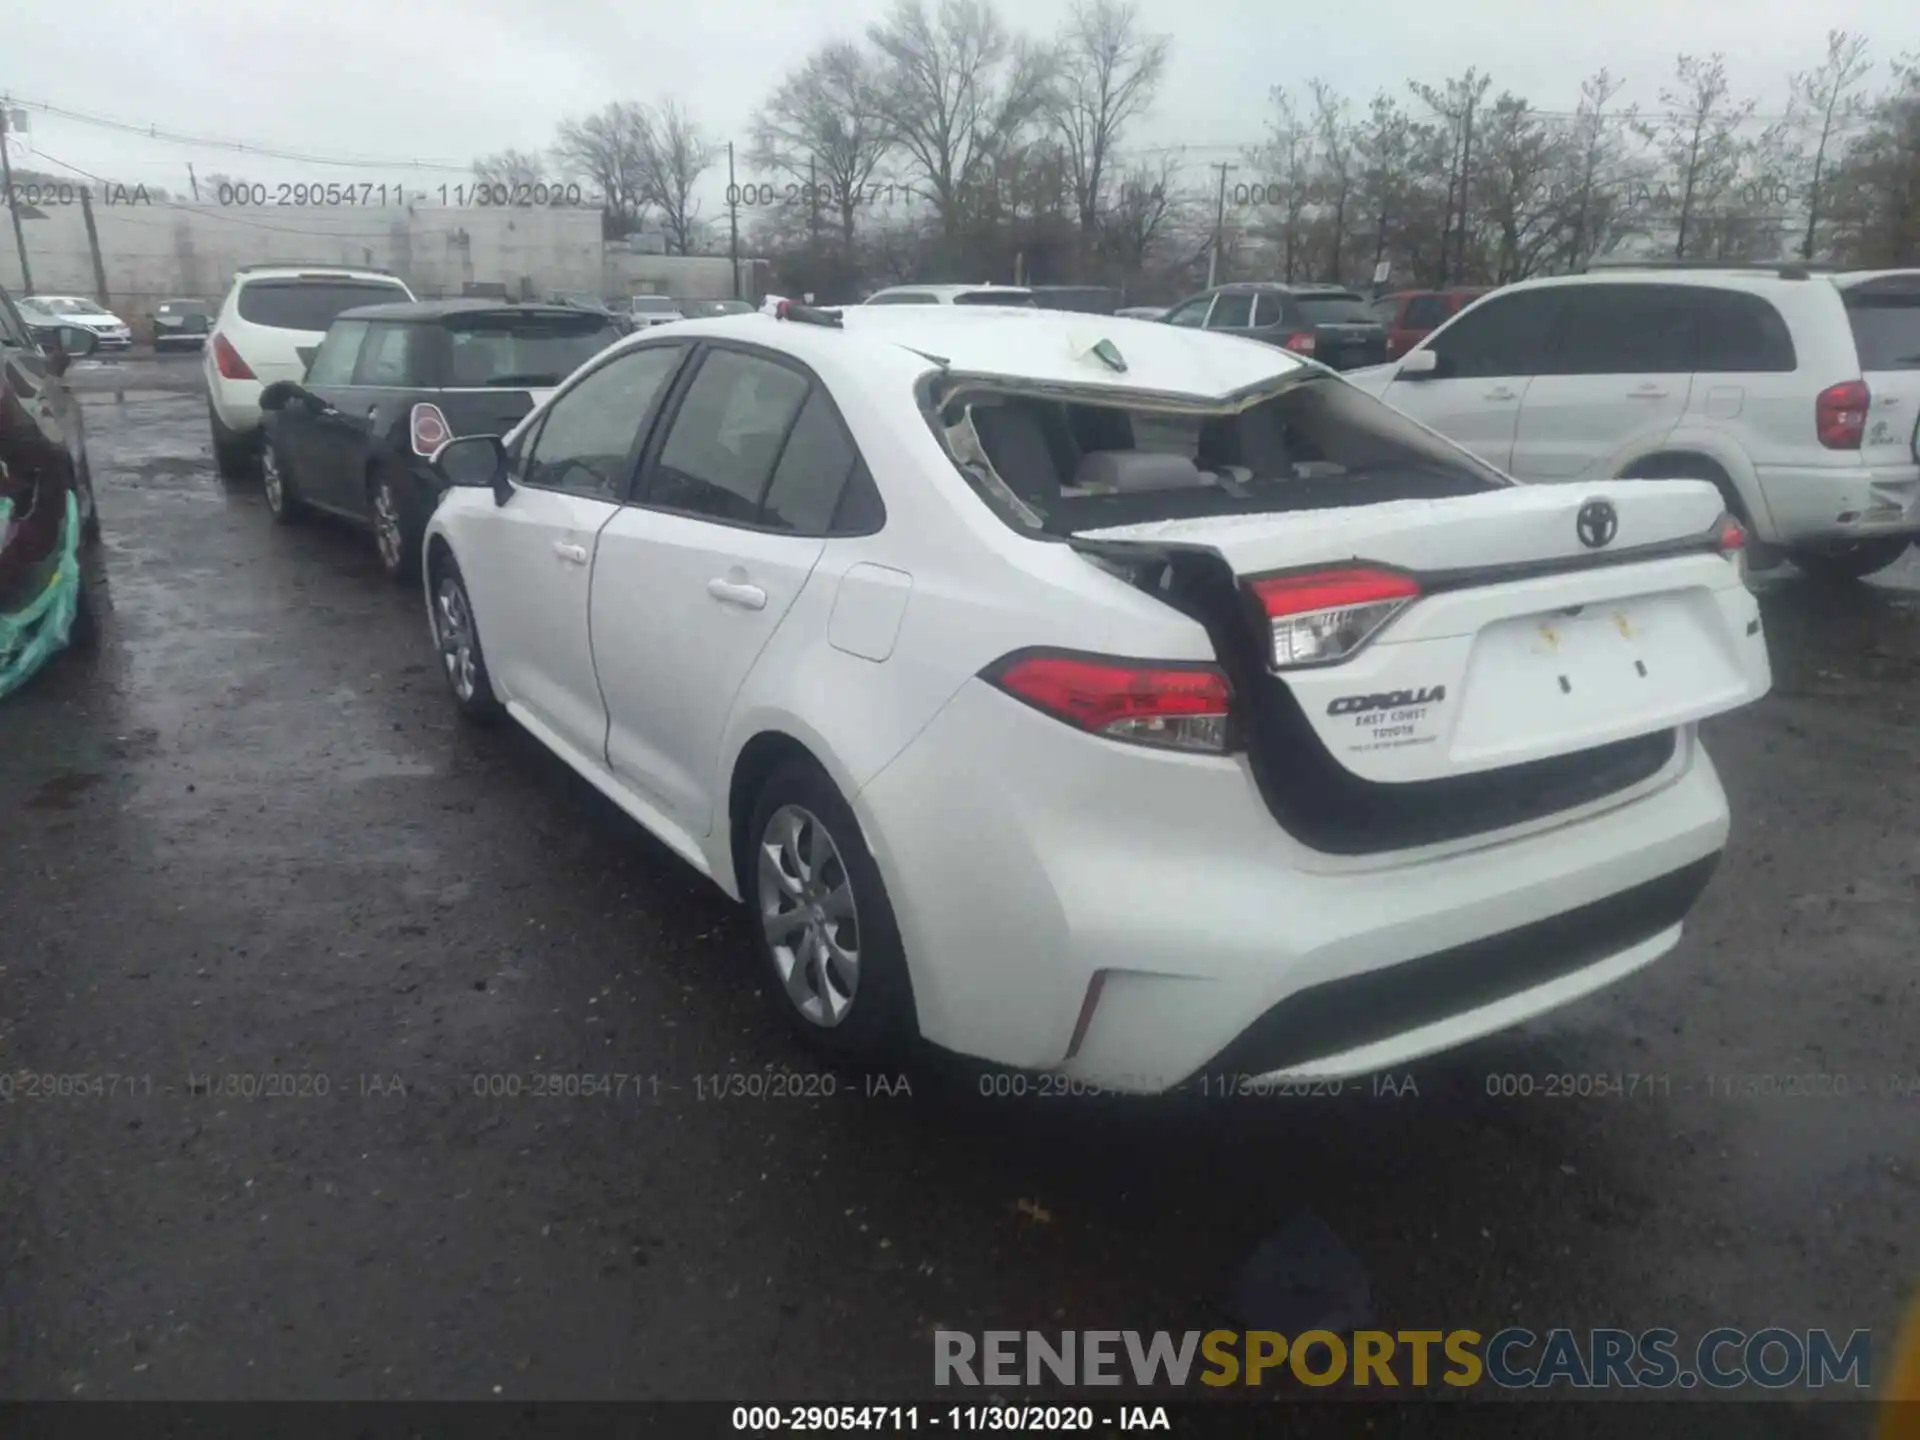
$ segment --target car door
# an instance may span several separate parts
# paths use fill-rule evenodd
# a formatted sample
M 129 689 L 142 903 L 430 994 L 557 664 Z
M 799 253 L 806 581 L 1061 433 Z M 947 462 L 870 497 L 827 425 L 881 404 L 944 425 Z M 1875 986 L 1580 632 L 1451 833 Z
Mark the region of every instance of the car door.
M 320 404 L 316 406 L 295 402 L 276 413 L 272 421 L 272 433 L 281 461 L 301 494 L 324 504 L 338 480 L 329 473 L 330 458 L 324 442 L 331 418 L 324 414 L 325 407 L 337 407 L 349 387 L 369 325 L 361 321 L 336 321 L 328 330 L 301 382 Z
M 371 518 L 366 475 L 376 444 L 376 432 L 387 418 L 382 407 L 392 408 L 395 394 L 417 386 L 420 380 L 419 363 L 421 327 L 403 322 L 378 321 L 370 323 L 349 385 L 315 391 L 329 403 L 314 436 L 325 478 L 325 492 L 309 496 L 337 512 L 363 521 Z
M 621 352 L 576 378 L 550 401 L 513 464 L 511 497 L 465 540 L 460 557 L 498 695 L 551 744 L 557 741 L 596 767 L 605 763 L 606 715 L 589 644 L 588 600 L 594 550 L 602 529 L 617 511 L 654 412 L 685 357 L 685 345 L 669 342 Z
M 832 494 L 845 479 L 852 448 L 830 399 L 802 367 L 768 352 L 735 346 L 706 347 L 647 453 L 633 503 L 609 523 L 596 556 L 590 610 L 595 659 L 609 714 L 607 759 L 615 775 L 656 799 L 690 834 L 708 834 L 713 821 L 718 750 L 731 705 L 751 667 L 801 591 L 824 547 L 818 523 L 818 503 L 783 514 L 784 496 Z
M 1497 468 L 1507 469 L 1512 460 L 1522 401 L 1539 361 L 1543 337 L 1557 310 L 1559 289 L 1549 287 L 1500 296 L 1457 316 L 1418 345 L 1398 365 L 1385 367 L 1386 383 L 1374 393 L 1399 410 L 1467 448 Z M 1434 369 L 1423 374 L 1409 368 L 1406 359 L 1425 350 L 1435 354 Z
M 1599 283 L 1565 288 L 1536 376 L 1526 390 L 1517 427 L 1510 469 L 1521 480 L 1549 482 L 1611 476 L 1634 458 L 1657 448 L 1680 423 L 1692 385 L 1698 324 L 1701 319 L 1697 288 L 1661 284 Z

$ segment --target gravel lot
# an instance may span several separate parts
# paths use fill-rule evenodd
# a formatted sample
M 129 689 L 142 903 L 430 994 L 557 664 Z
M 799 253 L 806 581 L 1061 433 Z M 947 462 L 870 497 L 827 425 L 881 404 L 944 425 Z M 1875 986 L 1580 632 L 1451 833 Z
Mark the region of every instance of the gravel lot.
M 1234 1270 L 1262 1239 L 1304 1212 L 1330 1223 L 1367 1268 L 1376 1318 L 1387 1328 L 1822 1326 L 1889 1332 L 1920 1269 L 1920 1086 L 1920 926 L 1920 567 L 1911 553 L 1889 580 L 1840 593 L 1782 572 L 1763 581 L 1777 688 L 1708 733 L 1735 810 L 1731 851 L 1675 956 L 1549 1022 L 1415 1068 L 1407 1094 L 1261 1101 L 994 1101 L 954 1074 L 912 1076 L 912 1094 L 868 1094 L 869 1078 L 825 1075 L 799 1098 L 734 1095 L 726 1078 L 811 1066 L 754 988 L 745 927 L 727 903 L 516 729 L 478 736 L 457 724 L 435 671 L 419 598 L 380 581 L 370 540 L 337 525 L 272 526 L 256 487 L 225 487 L 213 473 L 196 356 L 81 366 L 106 543 L 106 639 L 0 706 L 0 1069 L 17 1081 L 0 1121 L 0 1395 L 18 1398 L 912 1398 L 930 1393 L 933 1328 L 1211 1328 Z M 1488 1077 L 1628 1072 L 1668 1080 L 1632 1098 L 1491 1097 Z M 534 1075 L 626 1076 L 624 1095 L 534 1096 Z M 122 1077 L 114 1094 L 26 1094 L 26 1075 Z M 283 1095 L 229 1094 L 226 1076 L 293 1076 Z M 1769 1094 L 1807 1075 L 1849 1094 Z

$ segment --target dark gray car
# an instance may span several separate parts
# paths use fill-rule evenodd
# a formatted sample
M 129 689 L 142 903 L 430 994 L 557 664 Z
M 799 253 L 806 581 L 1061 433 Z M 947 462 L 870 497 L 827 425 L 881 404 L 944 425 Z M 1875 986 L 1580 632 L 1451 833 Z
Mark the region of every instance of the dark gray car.
M 1385 363 L 1387 332 L 1361 295 L 1339 286 L 1248 282 L 1219 286 L 1176 304 L 1162 318 L 1162 322 L 1188 328 L 1203 328 L 1263 341 L 1315 359 L 1338 371 Z

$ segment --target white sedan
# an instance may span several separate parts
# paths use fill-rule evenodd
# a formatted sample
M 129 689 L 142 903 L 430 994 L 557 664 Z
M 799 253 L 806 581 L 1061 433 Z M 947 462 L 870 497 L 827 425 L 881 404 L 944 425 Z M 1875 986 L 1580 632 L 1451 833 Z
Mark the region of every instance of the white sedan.
M 831 1051 L 870 1059 L 922 1039 L 975 1057 L 1122 1090 L 1371 1073 L 1527 1019 L 1620 979 L 1672 949 L 1728 838 L 1728 809 L 1695 725 L 1767 691 L 1769 659 L 1733 525 L 1711 485 L 1682 480 L 1523 488 L 1322 368 L 1269 345 L 1155 324 L 1028 309 L 930 306 L 729 316 L 631 337 L 586 365 L 512 435 L 451 441 L 436 459 L 450 487 L 424 538 L 430 623 L 458 708 L 477 721 L 505 711 L 749 912 L 771 993 L 797 1029 Z

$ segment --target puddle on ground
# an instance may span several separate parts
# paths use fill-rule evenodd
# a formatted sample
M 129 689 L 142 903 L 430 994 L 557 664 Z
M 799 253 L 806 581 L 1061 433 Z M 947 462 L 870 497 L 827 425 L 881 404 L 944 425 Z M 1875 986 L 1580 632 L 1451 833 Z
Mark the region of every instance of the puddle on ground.
M 25 809 L 72 811 L 81 796 L 101 782 L 103 776 L 96 772 L 82 772 L 68 771 L 56 774 L 43 782 L 26 802 Z

